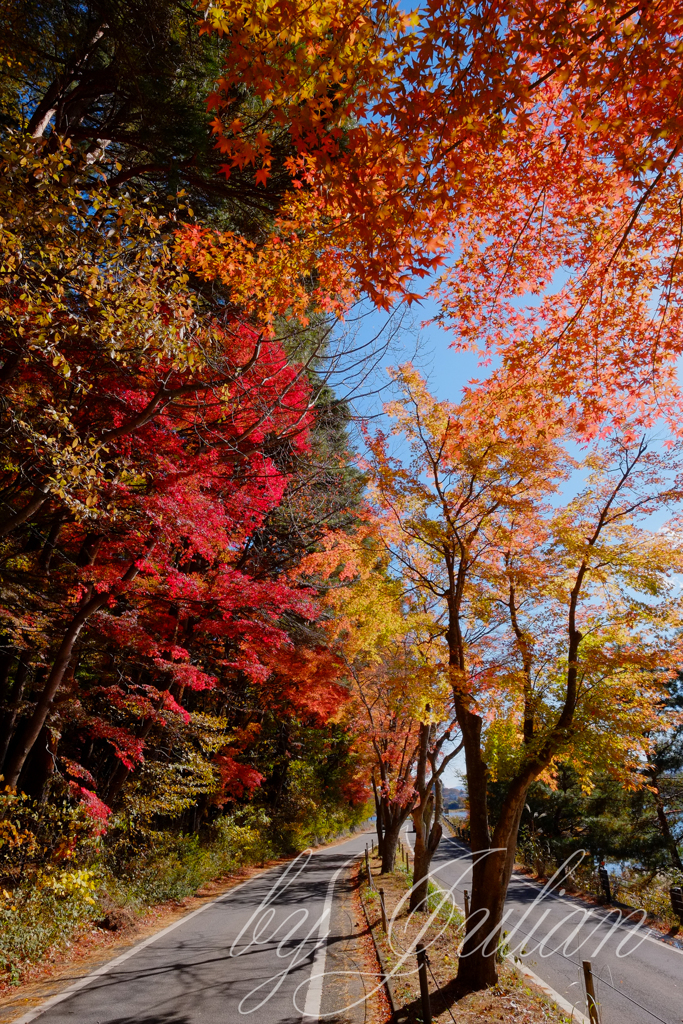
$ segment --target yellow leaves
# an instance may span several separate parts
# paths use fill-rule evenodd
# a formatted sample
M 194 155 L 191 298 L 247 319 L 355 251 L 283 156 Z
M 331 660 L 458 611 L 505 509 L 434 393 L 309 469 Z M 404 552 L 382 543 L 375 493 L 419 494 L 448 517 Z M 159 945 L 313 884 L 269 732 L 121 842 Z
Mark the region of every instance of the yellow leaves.
M 219 783 L 216 769 L 208 758 L 187 744 L 184 748 L 177 749 L 175 753 L 178 760 L 170 763 L 146 762 L 138 772 L 135 789 L 131 797 L 131 808 L 145 820 L 157 814 L 175 816 L 194 803 L 200 795 L 213 793 L 217 790 Z M 207 751 L 213 744 L 209 741 Z M 205 729 L 209 722 L 203 722 Z
M 386 569 L 386 553 L 377 538 L 375 524 L 360 522 L 356 533 L 328 533 L 321 542 L 321 549 L 303 559 L 296 572 L 297 577 L 305 579 L 319 579 L 331 584 L 324 592 L 324 604 L 335 613 L 328 626 L 330 637 L 341 643 L 346 657 L 351 662 L 360 657 L 370 660 L 379 660 L 382 647 L 396 636 L 405 631 L 406 623 L 402 610 L 400 586 L 388 576 Z
M 656 533 L 648 529 L 648 518 L 658 508 L 677 507 L 682 450 L 659 452 L 630 437 L 599 442 L 581 462 L 569 456 L 552 429 L 532 437 L 514 429 L 479 428 L 475 400 L 468 399 L 459 407 L 436 401 L 410 365 L 393 372 L 402 396 L 386 408 L 411 448 L 411 463 L 391 458 L 385 436 L 369 437 L 374 501 L 382 518 L 381 536 L 402 568 L 406 584 L 442 626 L 448 642 L 453 693 L 485 723 L 486 761 L 494 778 L 509 778 L 548 743 L 561 756 L 584 758 L 587 774 L 598 763 L 597 746 L 624 780 L 636 768 L 646 733 L 662 724 L 660 700 L 667 674 L 683 663 L 683 600 L 670 585 L 683 571 L 681 533 L 677 524 Z M 577 496 L 563 500 L 559 489 L 574 473 L 579 477 Z M 533 720 L 533 736 L 524 740 L 521 729 L 525 719 Z
M 58 897 L 76 899 L 80 898 L 85 902 L 92 905 L 95 901 L 90 894 L 97 888 L 97 878 L 94 871 L 86 869 L 80 869 L 53 875 L 44 875 L 37 880 L 37 888 L 49 889 Z
M 27 857 L 33 852 L 36 846 L 36 840 L 34 834 L 27 830 L 20 830 L 15 823 L 5 817 L 0 823 L 0 846 L 6 846 L 12 849 L 25 846 Z
M 520 765 L 522 753 L 522 735 L 514 716 L 506 715 L 496 719 L 486 728 L 483 751 L 484 759 L 488 769 L 488 777 L 492 782 L 507 781 L 515 775 Z
M 236 737 L 228 733 L 228 719 L 223 716 L 218 716 L 202 712 L 192 712 L 191 717 L 191 726 L 203 753 L 215 753 L 228 743 L 232 743 Z
M 229 288 L 234 302 L 247 311 L 257 314 L 264 321 L 269 321 L 279 314 L 294 314 L 305 320 L 311 306 L 316 305 L 316 298 L 320 296 L 319 307 L 335 305 L 334 288 L 323 298 L 323 289 L 309 289 L 301 276 L 302 266 L 312 268 L 318 265 L 314 235 L 300 237 L 296 230 L 274 234 L 256 253 L 254 243 L 232 232 L 211 232 L 187 227 L 177 233 L 174 253 L 183 266 L 189 268 L 207 280 L 219 279 Z M 338 266 L 335 276 L 341 289 L 342 275 Z M 315 221 L 315 212 L 311 211 L 309 222 Z M 303 214 L 304 201 L 298 204 Z M 328 278 L 325 284 L 333 284 Z

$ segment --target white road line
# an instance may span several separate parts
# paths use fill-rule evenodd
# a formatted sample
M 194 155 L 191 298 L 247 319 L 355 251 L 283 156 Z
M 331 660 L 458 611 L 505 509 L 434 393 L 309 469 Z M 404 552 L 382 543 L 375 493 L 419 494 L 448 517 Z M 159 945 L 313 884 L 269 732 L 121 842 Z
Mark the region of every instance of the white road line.
M 276 864 L 230 889 L 218 897 L 184 916 L 165 928 L 137 944 L 130 949 L 75 982 L 65 990 L 51 997 L 19 1018 L 15 1019 L 11 1024 L 28 1024 L 56 1005 L 62 1002 L 114 968 L 201 913 L 226 899 L 244 886 L 270 872 L 282 867 L 282 864 Z M 336 877 L 346 864 L 335 873 L 328 887 L 328 897 L 331 906 L 331 896 Z M 329 847 L 323 847 L 311 853 L 316 854 L 324 852 Z M 321 922 L 321 931 L 324 927 L 325 910 Z M 323 945 L 323 972 L 324 968 L 325 945 Z M 325 909 L 329 905 L 326 898 Z
M 611 911 L 605 908 L 594 908 L 589 910 L 583 902 L 570 896 L 562 896 L 551 891 L 545 894 L 544 899 L 563 903 L 571 907 L 588 911 L 589 916 L 594 917 L 605 926 L 629 929 L 629 926 L 621 922 L 615 923 L 610 922 L 609 917 L 621 908 L 613 908 Z M 664 937 L 643 933 L 642 940 L 653 943 L 660 950 L 667 950 L 681 956 L 683 955 L 683 949 L 673 945 L 666 941 Z M 538 893 L 540 889 L 538 884 L 513 875 L 510 880 L 510 885 L 519 885 L 531 888 Z M 448 837 L 449 842 L 458 842 L 452 837 Z M 638 913 L 635 908 L 632 913 Z M 457 849 L 463 849 L 459 845 Z M 435 873 L 439 873 L 437 868 Z
M 551 987 L 521 961 L 516 961 L 509 956 L 508 959 L 515 970 L 524 977 L 531 981 L 553 1002 L 562 1010 L 570 1015 L 570 1022 L 577 1022 L 577 1024 L 591 1024 L 588 1018 L 571 1003 L 555 990 Z
M 351 861 L 362 855 L 359 853 L 350 858 L 335 872 L 328 884 L 324 906 L 321 916 L 316 949 L 313 960 L 310 980 L 303 1012 L 303 1016 L 319 1020 L 321 1007 L 326 960 L 327 941 L 331 928 L 331 913 L 334 894 L 334 887 L 339 876 Z
M 215 905 L 246 885 L 254 879 L 249 879 L 232 888 L 222 895 L 191 912 L 165 928 L 137 944 L 127 951 L 78 980 L 62 992 L 55 995 L 21 1017 L 13 1021 L 12 1024 L 28 1024 L 54 1006 L 60 1003 L 91 983 L 95 979 L 106 974 L 111 970 L 156 941 L 187 922 L 207 909 Z M 260 873 L 256 878 L 281 866 L 276 865 Z
M 579 1024 L 590 1024 L 589 1020 L 575 1006 L 532 971 L 521 961 L 509 956 L 507 958 L 515 970 L 532 982 L 562 1011 L 571 1014 L 571 1022 L 575 1021 Z M 405 835 L 408 845 L 413 849 L 408 838 L 409 833 L 406 829 Z M 453 889 L 449 890 L 453 896 Z

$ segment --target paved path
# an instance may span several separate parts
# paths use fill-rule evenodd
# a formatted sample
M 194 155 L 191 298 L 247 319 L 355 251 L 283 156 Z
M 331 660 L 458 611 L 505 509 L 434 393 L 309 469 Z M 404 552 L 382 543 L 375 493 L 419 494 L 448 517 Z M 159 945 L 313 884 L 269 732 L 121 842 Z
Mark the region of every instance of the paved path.
M 237 887 L 133 949 L 78 990 L 43 1010 L 34 1010 L 22 1020 L 38 1019 L 41 1024 L 230 1024 L 241 1021 L 257 1024 L 293 1024 L 319 1017 L 323 995 L 321 979 L 314 977 L 334 960 L 334 934 L 321 943 L 328 929 L 333 890 L 348 863 L 365 849 L 366 835 L 358 835 L 347 841 L 266 872 Z
M 513 952 L 529 951 L 521 959 L 549 985 L 585 1013 L 585 1006 L 580 972 L 582 959 L 589 959 L 598 978 L 597 995 L 602 1008 L 601 1024 L 679 1024 L 683 1019 L 683 949 L 676 948 L 653 936 L 643 939 L 645 929 L 636 930 L 633 923 L 617 923 L 617 914 L 570 897 L 547 894 L 541 898 L 542 887 L 515 873 L 511 882 L 506 908 L 507 918 L 503 927 L 510 933 L 518 926 L 509 944 Z M 456 903 L 462 908 L 464 888 L 471 889 L 470 851 L 463 843 L 444 835 L 435 855 L 432 868 L 436 878 L 446 888 L 452 888 Z M 409 831 L 406 838 L 413 845 Z
M 135 947 L 70 994 L 60 996 L 44 1010 L 31 1011 L 23 1020 L 39 1019 L 40 1024 L 224 1024 L 242 1021 L 258 1024 L 300 1024 L 363 996 L 363 981 L 355 977 L 357 956 L 353 946 L 353 913 L 343 879 L 345 867 L 365 849 L 366 835 L 362 835 L 259 875 Z M 524 961 L 552 987 L 583 1011 L 580 960 L 591 959 L 597 976 L 603 1024 L 679 1024 L 683 1019 L 683 952 L 635 930 L 632 924 L 615 924 L 614 915 L 571 898 L 548 895 L 539 900 L 541 887 L 516 874 L 511 882 L 506 931 L 516 929 L 512 950 L 528 949 Z M 453 891 L 457 904 L 463 905 L 463 889 L 471 887 L 468 848 L 452 838 L 443 838 L 432 865 L 439 882 Z M 318 975 L 323 971 L 349 971 L 323 986 Z M 342 1018 L 352 1024 L 363 1020 L 360 1008 Z

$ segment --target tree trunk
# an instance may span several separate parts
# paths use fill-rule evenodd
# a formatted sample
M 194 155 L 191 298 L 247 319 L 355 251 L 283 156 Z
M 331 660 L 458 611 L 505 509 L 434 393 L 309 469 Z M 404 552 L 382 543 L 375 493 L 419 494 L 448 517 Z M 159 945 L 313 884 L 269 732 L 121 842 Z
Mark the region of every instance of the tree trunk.
M 470 809 L 470 842 L 472 854 L 472 887 L 470 913 L 467 921 L 465 939 L 459 961 L 456 983 L 462 993 L 490 987 L 497 983 L 496 953 L 507 889 L 513 865 L 517 837 L 527 786 L 510 786 L 492 842 L 489 828 L 487 783 L 488 770 L 482 756 L 481 745 L 482 719 L 471 711 L 460 693 L 453 693 L 465 751 Z
M 9 647 L 0 659 L 0 699 L 5 699 L 5 694 L 9 689 L 9 677 L 12 664 L 16 655 L 15 649 Z M 7 699 L 11 699 L 8 693 Z
M 676 841 L 671 830 L 664 806 L 664 802 L 659 788 L 658 781 L 654 778 L 652 788 L 653 794 L 655 801 L 657 815 L 663 838 L 672 860 L 673 867 L 680 871 L 683 871 L 683 866 Z
M 72 620 L 62 640 L 50 673 L 34 710 L 12 752 L 7 766 L 5 783 L 12 789 L 16 788 L 21 773 L 28 756 L 44 726 L 55 696 L 64 677 L 70 661 L 75 643 L 88 617 L 96 610 L 95 601 L 92 599 L 84 605 Z M 106 595 L 104 599 L 97 602 L 97 608 L 106 602 Z
M 415 838 L 413 884 L 409 906 L 410 911 L 426 909 L 429 883 L 429 874 L 433 857 L 442 837 L 442 826 L 439 819 L 442 811 L 442 784 L 440 779 L 436 778 L 434 782 L 436 795 L 415 808 L 412 815 L 415 828 Z
M 398 815 L 385 825 L 381 855 L 382 861 L 381 874 L 391 873 L 394 869 L 397 848 L 401 827 L 406 818 Z
M 29 756 L 26 761 L 20 777 L 21 790 L 42 804 L 46 802 L 49 794 L 51 781 L 54 774 L 57 742 L 50 729 L 46 725 L 41 731 L 37 740 Z
M 55 550 L 64 521 L 60 512 L 54 519 L 44 546 L 40 556 L 39 563 L 46 573 L 50 572 L 51 565 Z
M 74 81 L 85 64 L 93 49 L 97 45 L 104 33 L 107 25 L 101 25 L 94 30 L 79 51 L 67 65 L 65 69 L 51 84 L 36 108 L 27 126 L 28 131 L 32 138 L 42 138 L 51 120 L 58 110 Z
M 7 536 L 15 529 L 26 521 L 38 511 L 47 500 L 49 496 L 49 492 L 46 485 L 39 485 L 35 487 L 32 497 L 24 507 L 9 517 L 0 527 L 0 538 Z
M 18 710 L 21 704 L 29 665 L 29 651 L 23 651 L 20 656 L 8 704 L 3 714 L 0 729 L 0 770 L 2 770 L 14 731 Z
M 382 857 L 384 832 L 383 823 L 383 814 L 382 799 L 378 791 L 374 776 L 372 780 L 376 812 L 376 828 L 378 840 L 378 853 Z
M 411 893 L 409 907 L 410 911 L 426 910 L 426 904 L 428 893 L 428 877 L 431 861 L 431 857 L 428 851 L 428 846 L 425 840 L 422 827 L 416 821 L 415 826 L 416 830 L 415 837 L 413 879 L 413 888 Z
M 466 927 L 466 934 L 459 960 L 457 983 L 460 992 L 476 991 L 497 984 L 496 958 L 507 891 L 514 863 L 518 831 L 528 787 L 515 787 L 505 803 L 491 843 L 472 845 L 473 862 L 470 913 Z M 481 821 L 471 831 L 471 836 L 479 835 Z M 470 805 L 472 811 L 472 792 L 470 788 Z

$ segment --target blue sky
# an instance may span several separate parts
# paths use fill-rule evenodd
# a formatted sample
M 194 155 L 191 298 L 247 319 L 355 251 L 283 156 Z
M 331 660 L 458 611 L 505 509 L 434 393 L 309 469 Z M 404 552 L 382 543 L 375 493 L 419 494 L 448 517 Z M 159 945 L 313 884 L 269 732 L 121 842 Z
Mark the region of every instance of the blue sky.
M 437 313 L 436 304 L 427 301 L 421 305 L 413 305 L 408 314 L 408 321 L 377 368 L 373 384 L 374 389 L 387 384 L 386 393 L 370 396 L 354 403 L 358 414 L 373 417 L 370 425 L 387 429 L 391 421 L 380 413 L 382 402 L 390 398 L 388 367 L 410 359 L 429 381 L 430 389 L 439 399 L 456 402 L 460 400 L 463 388 L 474 378 L 481 379 L 487 371 L 479 366 L 477 356 L 472 353 L 455 352 L 450 346 L 452 335 L 435 324 L 419 326 Z M 465 764 L 463 751 L 448 765 L 443 778 L 444 785 L 462 787 Z M 362 335 L 369 338 L 387 322 L 387 314 L 377 311 L 369 314 L 364 320 Z
M 370 425 L 387 430 L 391 422 L 381 411 L 382 403 L 391 397 L 387 366 L 410 360 L 427 378 L 431 391 L 437 398 L 457 403 L 461 398 L 462 390 L 473 378 L 482 379 L 487 375 L 487 368 L 479 366 L 477 355 L 469 352 L 456 352 L 450 346 L 453 336 L 435 324 L 420 325 L 437 313 L 436 304 L 427 301 L 421 305 L 412 306 L 402 328 L 395 333 L 389 351 L 378 361 L 369 390 L 385 387 L 386 391 L 362 398 L 354 403 L 356 414 L 371 417 Z M 373 338 L 387 321 L 387 315 L 375 310 L 365 313 L 358 335 L 360 340 Z M 449 766 L 443 778 L 446 786 L 459 786 L 463 784 L 464 754 L 460 753 Z M 581 486 L 583 474 L 578 472 L 563 491 L 565 497 L 578 492 Z M 661 514 L 655 517 L 650 526 L 656 530 L 666 518 Z M 396 454 L 400 454 L 400 444 L 393 446 Z M 581 452 L 577 445 L 576 455 L 580 458 Z

